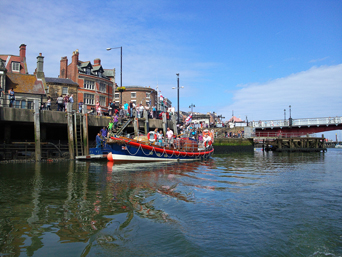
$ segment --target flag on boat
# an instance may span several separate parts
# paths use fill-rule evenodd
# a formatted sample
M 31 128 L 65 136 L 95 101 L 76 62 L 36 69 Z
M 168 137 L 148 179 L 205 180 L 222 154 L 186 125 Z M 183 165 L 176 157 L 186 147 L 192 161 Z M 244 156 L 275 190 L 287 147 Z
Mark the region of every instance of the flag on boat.
M 186 124 L 187 124 L 191 123 L 192 119 L 192 114 L 190 114 L 186 119 Z

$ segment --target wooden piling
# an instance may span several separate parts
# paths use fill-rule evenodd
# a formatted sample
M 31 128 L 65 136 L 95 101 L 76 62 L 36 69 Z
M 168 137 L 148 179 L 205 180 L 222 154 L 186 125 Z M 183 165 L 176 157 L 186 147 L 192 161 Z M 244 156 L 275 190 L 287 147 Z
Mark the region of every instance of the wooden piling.
M 178 135 L 178 131 L 177 127 L 176 116 L 174 115 L 172 115 L 171 118 L 173 126 L 173 131 L 175 135 Z
M 67 105 L 67 118 L 68 136 L 69 156 L 70 159 L 74 159 L 74 138 L 73 121 L 73 116 L 72 107 L 72 103 L 68 102 Z
M 38 100 L 34 100 L 34 129 L 35 147 L 35 161 L 41 161 L 41 146 L 40 129 L 40 113 L 39 104 Z
M 88 130 L 88 120 L 87 105 L 83 104 L 82 112 L 83 124 L 83 143 L 84 155 L 88 155 L 89 153 L 89 147 Z
M 145 134 L 146 136 L 149 132 L 149 115 L 148 111 L 144 110 L 144 113 L 143 111 L 145 120 L 144 129 Z
M 166 135 L 167 127 L 167 119 L 165 111 L 163 114 L 162 112 L 162 122 L 164 137 Z

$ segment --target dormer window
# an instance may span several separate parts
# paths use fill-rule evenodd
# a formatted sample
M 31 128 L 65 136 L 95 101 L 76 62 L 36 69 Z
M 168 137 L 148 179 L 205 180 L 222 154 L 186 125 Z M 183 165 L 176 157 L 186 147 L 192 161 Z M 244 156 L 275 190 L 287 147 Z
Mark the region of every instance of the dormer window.
M 20 72 L 20 63 L 18 62 L 12 62 L 12 72 Z
M 98 75 L 101 79 L 102 77 L 102 72 L 100 71 L 98 71 Z
M 86 74 L 89 75 L 91 74 L 91 69 L 88 67 L 86 70 Z

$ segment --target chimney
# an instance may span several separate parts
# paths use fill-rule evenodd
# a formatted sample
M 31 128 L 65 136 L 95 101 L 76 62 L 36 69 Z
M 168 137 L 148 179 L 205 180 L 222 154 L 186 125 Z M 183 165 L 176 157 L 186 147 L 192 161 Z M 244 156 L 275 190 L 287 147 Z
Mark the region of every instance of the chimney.
M 42 53 L 39 53 L 38 57 L 37 55 L 37 71 L 38 75 L 39 73 L 43 73 L 44 56 L 43 58 Z
M 101 60 L 98 58 L 94 60 L 94 66 L 101 65 Z
M 59 78 L 67 78 L 67 72 L 68 64 L 68 60 L 66 56 L 64 57 L 62 57 L 60 63 L 60 73 Z
M 24 61 L 26 58 L 26 46 L 25 44 L 21 44 L 19 48 L 20 48 L 20 57 L 21 61 Z
M 78 73 L 78 65 L 79 57 L 79 53 L 78 49 L 74 51 L 72 57 L 72 62 L 70 66 L 71 66 L 69 71 L 70 73 L 70 79 L 77 83 L 78 79 L 77 75 Z

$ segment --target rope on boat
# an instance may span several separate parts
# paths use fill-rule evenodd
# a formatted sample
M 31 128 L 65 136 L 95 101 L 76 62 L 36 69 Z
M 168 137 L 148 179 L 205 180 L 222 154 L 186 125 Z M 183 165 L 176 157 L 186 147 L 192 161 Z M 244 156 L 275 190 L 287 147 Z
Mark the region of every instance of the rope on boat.
M 140 148 L 141 148 L 141 146 L 140 144 L 135 154 L 132 154 L 129 150 L 127 146 L 127 142 L 126 144 L 126 149 L 129 154 L 134 156 L 138 153 Z
M 125 143 L 126 149 L 129 154 L 133 156 L 137 155 L 137 154 L 141 148 L 142 153 L 146 156 L 153 155 L 153 151 L 154 152 L 156 156 L 161 158 L 165 154 L 166 156 L 164 157 L 168 157 L 172 158 L 173 156 L 178 157 L 180 156 L 185 157 L 194 157 L 196 153 L 192 152 L 192 155 L 191 155 L 186 152 L 182 152 L 184 153 L 183 155 L 181 151 L 177 151 L 180 153 L 177 155 L 176 155 L 174 150 L 172 151 L 172 155 L 168 155 L 165 151 L 165 148 L 163 148 L 163 152 L 162 153 L 158 153 L 155 149 L 155 147 L 153 147 L 151 151 L 149 153 L 145 153 L 143 149 L 141 144 L 139 144 L 139 146 L 134 154 L 130 152 L 127 146 L 128 146 L 131 141 L 126 142 L 125 140 Z M 210 153 L 200 156 L 199 154 L 198 158 L 204 157 L 203 158 L 203 159 L 207 159 L 210 155 Z

